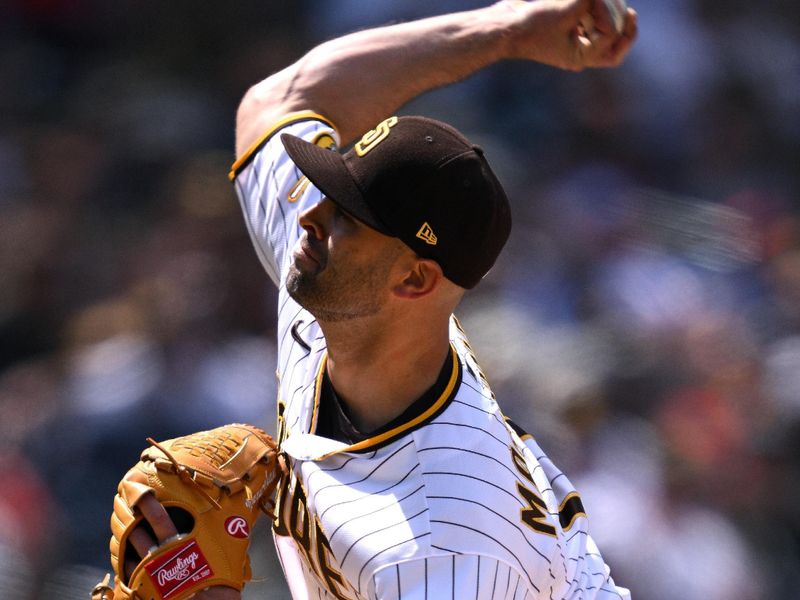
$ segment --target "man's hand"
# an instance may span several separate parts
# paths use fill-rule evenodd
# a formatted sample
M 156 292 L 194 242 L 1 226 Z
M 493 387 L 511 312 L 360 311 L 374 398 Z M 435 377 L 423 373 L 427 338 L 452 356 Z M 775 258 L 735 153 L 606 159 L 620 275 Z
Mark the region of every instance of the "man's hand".
M 497 4 L 514 13 L 515 22 L 510 28 L 508 58 L 532 60 L 563 69 L 575 71 L 596 67 L 614 67 L 621 64 L 631 47 L 637 32 L 637 14 L 632 8 L 626 9 L 621 30 L 617 31 L 608 6 L 603 0 L 540 0 L 533 2 L 521 0 L 503 0 Z
M 141 498 L 136 507 L 150 526 L 157 539 L 153 539 L 152 535 L 142 523 L 130 534 L 128 541 L 133 546 L 140 556 L 146 556 L 150 550 L 166 542 L 178 534 L 178 529 L 164 508 L 152 494 L 147 494 Z M 233 588 L 221 586 L 215 586 L 199 592 L 192 597 L 193 600 L 241 600 L 241 593 Z M 129 579 L 137 563 L 128 559 L 125 566 L 126 575 Z

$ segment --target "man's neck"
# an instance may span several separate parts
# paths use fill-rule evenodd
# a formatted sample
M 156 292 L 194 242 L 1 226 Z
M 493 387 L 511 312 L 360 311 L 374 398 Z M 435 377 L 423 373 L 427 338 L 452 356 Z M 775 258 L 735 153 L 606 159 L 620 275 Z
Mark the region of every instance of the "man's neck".
M 371 317 L 347 322 L 321 324 L 328 346 L 328 374 L 340 400 L 346 405 L 353 424 L 362 431 L 373 431 L 398 416 L 435 383 L 449 351 L 449 324 L 446 320 L 435 328 L 419 323 L 412 325 L 394 321 L 390 326 Z

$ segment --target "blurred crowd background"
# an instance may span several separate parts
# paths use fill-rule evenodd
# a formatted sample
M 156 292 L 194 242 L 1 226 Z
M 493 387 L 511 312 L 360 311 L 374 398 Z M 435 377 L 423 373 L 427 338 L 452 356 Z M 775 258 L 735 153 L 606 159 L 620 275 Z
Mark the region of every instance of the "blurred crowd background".
M 432 93 L 402 110 L 449 120 L 483 146 L 513 199 L 515 227 L 505 256 L 458 313 L 505 411 L 533 435 L 582 492 L 594 534 L 618 582 L 630 587 L 636 600 L 791 600 L 800 570 L 800 61 L 800 10 L 793 0 L 637 0 L 641 37 L 622 69 L 571 74 L 531 64 L 500 64 L 454 87 Z M 0 12 L 0 597 L 17 600 L 82 598 L 108 568 L 108 519 L 116 483 L 151 436 L 161 439 L 232 421 L 247 421 L 274 430 L 275 292 L 254 256 L 227 173 L 233 158 L 235 106 L 249 85 L 287 64 L 319 41 L 360 28 L 483 5 L 477 1 L 343 0 L 196 2 L 186 1 L 5 0 Z M 246 598 L 288 598 L 265 530 L 254 545 L 254 580 Z

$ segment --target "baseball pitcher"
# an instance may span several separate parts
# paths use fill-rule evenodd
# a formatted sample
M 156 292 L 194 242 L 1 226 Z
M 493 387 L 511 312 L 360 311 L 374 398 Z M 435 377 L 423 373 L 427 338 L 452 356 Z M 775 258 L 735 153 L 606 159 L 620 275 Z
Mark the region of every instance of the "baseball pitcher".
M 181 498 L 194 523 L 181 527 L 150 466 L 123 482 L 114 512 L 122 514 L 116 533 L 116 585 L 100 584 L 95 598 L 195 598 L 207 600 L 237 599 L 250 571 L 241 553 L 225 553 L 228 537 L 244 533 L 252 521 L 246 510 L 266 511 L 274 520 L 275 543 L 294 599 L 440 599 L 444 598 L 609 600 L 631 598 L 627 589 L 617 586 L 592 539 L 580 495 L 533 439 L 504 416 L 454 311 L 465 292 L 476 286 L 493 265 L 511 231 L 510 204 L 482 149 L 446 123 L 427 118 L 394 115 L 399 107 L 422 92 L 457 81 L 502 59 L 526 59 L 569 70 L 620 65 L 636 36 L 636 13 L 617 2 L 596 0 L 505 0 L 484 8 L 354 33 L 320 45 L 295 63 L 249 89 L 237 115 L 237 159 L 230 172 L 257 255 L 278 290 L 278 440 L 265 439 L 262 432 L 236 429 L 235 445 L 211 466 L 223 469 L 249 438 L 260 451 L 231 479 L 242 493 L 194 482 L 204 470 L 176 453 L 174 445 L 148 451 L 161 468 L 192 489 Z M 186 544 L 198 527 L 220 530 L 193 540 L 207 571 L 187 569 Z M 220 434 L 204 440 L 202 456 L 219 456 Z M 202 517 L 220 510 L 215 502 L 242 520 Z M 151 571 L 170 581 L 166 589 L 148 583 Z M 176 563 L 175 544 L 183 548 L 183 562 Z M 177 445 L 192 450 L 194 439 Z M 189 508 L 200 502 L 206 512 Z

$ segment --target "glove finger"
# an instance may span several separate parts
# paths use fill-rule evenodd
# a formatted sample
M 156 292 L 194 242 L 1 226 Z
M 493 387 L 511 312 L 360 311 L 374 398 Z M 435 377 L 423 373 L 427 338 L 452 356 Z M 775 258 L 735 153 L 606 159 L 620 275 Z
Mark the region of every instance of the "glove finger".
M 159 544 L 179 534 L 177 528 L 165 509 L 158 501 L 153 494 L 147 494 L 142 496 L 136 507 L 151 526 L 156 537 L 156 542 Z M 148 548 L 153 545 L 152 541 Z M 137 549 L 141 555 L 141 550 Z

